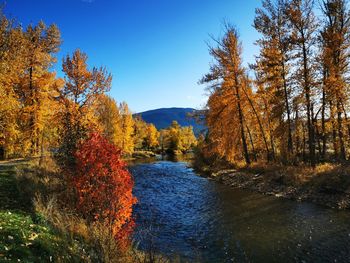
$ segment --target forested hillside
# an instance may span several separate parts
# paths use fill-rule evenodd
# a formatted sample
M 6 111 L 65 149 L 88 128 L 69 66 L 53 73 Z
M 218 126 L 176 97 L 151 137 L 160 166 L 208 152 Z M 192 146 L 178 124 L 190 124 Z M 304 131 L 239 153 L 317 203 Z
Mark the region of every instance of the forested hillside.
M 135 114 L 141 117 L 145 122 L 150 123 L 155 125 L 158 130 L 160 130 L 169 127 L 173 121 L 177 121 L 179 125 L 184 126 L 192 126 L 194 131 L 197 136 L 201 132 L 205 131 L 206 127 L 198 121 L 196 120 L 194 115 L 197 111 L 192 108 L 162 108 L 160 109 L 156 109 Z

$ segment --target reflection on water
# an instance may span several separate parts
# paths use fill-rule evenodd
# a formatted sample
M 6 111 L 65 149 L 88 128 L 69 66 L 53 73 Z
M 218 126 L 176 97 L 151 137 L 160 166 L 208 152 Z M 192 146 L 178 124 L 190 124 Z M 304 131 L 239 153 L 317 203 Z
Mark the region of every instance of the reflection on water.
M 157 251 L 169 255 L 177 255 L 186 260 L 190 261 L 196 259 L 202 262 L 350 262 L 350 213 L 328 209 L 311 204 L 278 199 L 244 191 L 236 190 L 198 176 L 184 162 L 156 161 L 148 163 L 136 164 L 130 167 L 135 180 L 135 187 L 134 192 L 139 201 L 135 208 L 135 215 L 137 222 L 135 237 L 141 249 L 146 249 L 150 246 Z

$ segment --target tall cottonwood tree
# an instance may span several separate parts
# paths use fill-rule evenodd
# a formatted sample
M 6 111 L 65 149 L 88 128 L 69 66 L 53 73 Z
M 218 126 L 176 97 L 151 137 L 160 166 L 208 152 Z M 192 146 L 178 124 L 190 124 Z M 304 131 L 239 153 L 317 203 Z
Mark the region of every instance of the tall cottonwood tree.
M 63 88 L 59 90 L 59 98 L 62 108 L 60 115 L 62 122 L 62 128 L 60 132 L 61 136 L 61 148 L 60 153 L 63 160 L 69 162 L 74 161 L 72 158 L 79 140 L 85 138 L 88 132 L 95 128 L 93 119 L 95 118 L 92 110 L 92 106 L 97 97 L 110 89 L 112 80 L 112 76 L 102 67 L 98 68 L 94 67 L 90 70 L 87 64 L 87 55 L 78 49 L 74 52 L 72 56 L 68 55 L 63 59 L 63 71 L 65 74 L 65 84 Z
M 315 75 L 316 73 L 315 57 L 317 22 L 313 11 L 314 5 L 313 0 L 291 0 L 288 4 L 287 11 L 286 9 L 290 25 L 292 28 L 292 36 L 291 40 L 293 44 L 294 57 L 296 61 L 294 76 L 295 83 L 300 87 L 303 94 L 304 94 L 308 135 L 308 153 L 311 166 L 315 166 L 316 162 L 315 149 L 315 136 L 314 113 L 314 106 L 315 106 L 313 97 L 315 93 L 316 85 Z
M 122 133 L 121 140 L 119 147 L 122 149 L 123 153 L 130 154 L 134 151 L 134 140 L 133 136 L 134 130 L 134 121 L 132 115 L 126 102 L 122 102 L 119 107 L 120 111 L 121 119 L 121 129 Z
M 327 142 L 326 135 L 326 130 L 325 115 L 327 104 L 330 106 L 330 117 L 337 120 L 332 120 L 333 125 L 337 122 L 336 127 L 333 127 L 334 131 L 333 141 L 335 157 L 345 161 L 346 157 L 346 149 L 343 118 L 347 118 L 345 105 L 348 103 L 348 69 L 349 71 L 350 22 L 349 9 L 345 0 L 325 0 L 322 2 L 323 20 L 323 27 L 321 33 L 321 47 L 323 63 L 323 79 L 322 102 L 322 133 L 323 147 L 322 154 L 325 155 Z
M 51 114 L 52 110 L 52 96 L 54 92 L 54 88 L 57 84 L 55 74 L 49 70 L 55 61 L 55 54 L 58 50 L 60 43 L 60 34 L 58 29 L 54 24 L 48 27 L 42 22 L 35 26 L 30 25 L 24 30 L 14 20 L 9 20 L 1 13 L 0 32 L 1 30 L 0 49 L 0 66 L 1 98 L 0 107 L 1 115 L 0 126 L 2 141 L 2 148 L 6 156 L 19 156 L 34 155 L 39 153 L 39 149 L 43 149 L 43 142 Z
M 0 10 L 0 88 L 0 152 L 0 158 L 6 158 L 12 155 L 16 152 L 20 151 L 18 140 L 20 136 L 20 132 L 18 124 L 18 113 L 20 105 L 16 92 L 15 87 L 19 82 L 19 76 L 24 72 L 23 61 L 21 55 L 23 40 L 23 36 L 21 28 L 13 24 L 14 22 L 7 19 Z
M 348 0 L 322 0 L 321 5 L 321 15 L 317 18 L 313 11 L 317 8 L 312 0 L 262 0 L 262 7 L 257 9 L 254 26 L 262 36 L 257 42 L 260 52 L 251 68 L 255 74 L 255 80 L 251 81 L 246 75 L 240 59 L 240 46 L 236 47 L 237 34 L 227 29 L 223 38 L 216 41 L 217 47 L 209 49 L 215 61 L 207 75 L 202 79 L 202 83 L 209 83 L 209 97 L 205 114 L 209 130 L 207 138 L 202 142 L 203 152 L 218 156 L 232 162 L 238 160 L 242 151 L 247 164 L 249 159 L 260 160 L 263 151 L 272 156 L 277 156 L 276 160 L 286 163 L 297 163 L 302 160 L 314 167 L 318 161 L 343 161 L 347 159 L 350 138 L 349 101 L 350 14 Z
M 241 146 L 246 164 L 251 163 L 246 136 L 246 123 L 244 113 L 243 101 L 244 95 L 242 90 L 242 86 L 244 82 L 245 74 L 245 69 L 243 68 L 241 59 L 242 53 L 241 43 L 239 42 L 238 33 L 234 27 L 227 25 L 225 29 L 225 35 L 220 39 L 216 41 L 217 47 L 210 47 L 210 53 L 215 60 L 215 64 L 211 66 L 210 72 L 204 76 L 201 83 L 208 83 L 212 94 L 208 102 L 208 109 L 207 121 L 209 128 L 209 135 L 218 149 L 224 155 L 228 155 L 237 154 L 236 145 L 237 147 L 237 133 L 236 133 L 233 125 L 231 131 L 229 122 L 236 120 L 239 125 L 239 137 L 241 141 Z M 221 129 L 229 129 L 230 134 L 226 136 L 226 132 Z M 218 141 L 215 137 L 220 137 L 220 141 Z M 226 113 L 230 115 L 225 117 Z M 232 149 L 227 149 L 228 146 Z
M 50 96 L 54 89 L 55 81 L 55 74 L 49 71 L 52 66 L 56 61 L 55 54 L 58 52 L 61 42 L 60 32 L 56 25 L 51 25 L 48 27 L 41 21 L 36 26 L 30 25 L 28 26 L 23 34 L 25 41 L 25 53 L 23 58 L 25 62 L 26 69 L 22 81 L 20 93 L 24 102 L 23 113 L 27 118 L 25 124 L 27 126 L 22 128 L 27 130 L 27 135 L 30 140 L 31 154 L 38 154 L 42 137 L 42 133 L 45 125 L 45 112 L 50 109 L 46 108 L 48 104 L 47 101 L 51 99 Z
M 266 133 L 266 125 L 263 125 L 262 118 L 262 114 L 260 114 L 264 111 L 259 108 L 259 101 L 257 95 L 252 92 L 252 82 L 249 78 L 247 75 L 242 81 L 241 88 L 250 108 L 251 114 L 250 113 L 251 119 L 251 126 L 253 126 L 255 131 L 259 131 L 260 132 L 260 136 L 266 152 L 266 158 L 268 162 L 269 162 L 271 158 L 274 159 L 274 154 L 271 155 L 270 149 Z M 253 146 L 253 141 L 250 135 L 249 129 L 247 125 L 247 127 L 248 133 L 251 139 L 251 143 Z
M 260 53 L 256 59 L 256 63 L 253 68 L 255 69 L 258 83 L 260 87 L 264 89 L 264 93 L 269 95 L 264 99 L 268 99 L 268 104 L 273 114 L 270 121 L 273 121 L 279 130 L 284 130 L 285 122 L 287 126 L 287 132 L 277 133 L 281 135 L 279 143 L 280 147 L 280 152 L 284 152 L 282 140 L 283 142 L 286 138 L 282 135 L 287 134 L 287 153 L 293 153 L 294 149 L 293 145 L 292 126 L 292 112 L 290 100 L 292 91 L 290 77 L 290 53 L 291 49 L 290 38 L 291 33 L 288 24 L 286 13 L 287 4 L 286 0 L 278 0 L 274 2 L 270 0 L 263 0 L 261 8 L 256 9 L 256 16 L 254 22 L 254 26 L 257 31 L 262 34 L 262 38 L 256 42 L 260 47 Z

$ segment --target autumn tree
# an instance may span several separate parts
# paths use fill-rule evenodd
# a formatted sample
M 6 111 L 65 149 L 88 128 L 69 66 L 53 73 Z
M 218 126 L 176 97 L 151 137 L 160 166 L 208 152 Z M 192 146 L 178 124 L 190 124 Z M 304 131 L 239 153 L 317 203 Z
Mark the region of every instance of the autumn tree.
M 241 43 L 239 42 L 238 33 L 234 27 L 227 25 L 224 36 L 220 39 L 215 41 L 218 45 L 215 47 L 210 47 L 210 53 L 215 60 L 215 64 L 212 65 L 208 74 L 204 76 L 201 82 L 209 84 L 209 90 L 211 94 L 208 101 L 208 109 L 207 122 L 209 130 L 209 136 L 213 147 L 213 151 L 218 153 L 222 156 L 227 156 L 227 159 L 235 159 L 241 148 L 246 164 L 251 164 L 250 156 L 248 151 L 246 117 L 244 114 L 244 105 L 245 101 L 242 89 L 242 84 L 245 77 L 245 69 L 243 68 L 241 59 L 242 53 Z M 237 129 L 237 123 L 239 128 Z
M 3 148 L 6 152 L 6 155 L 12 155 L 17 154 L 18 156 L 33 155 L 38 154 L 40 149 L 43 150 L 43 144 L 48 125 L 52 118 L 52 106 L 55 104 L 53 98 L 57 84 L 55 73 L 50 71 L 53 64 L 56 60 L 55 55 L 58 50 L 60 43 L 60 35 L 59 31 L 55 25 L 47 26 L 42 22 L 35 26 L 29 25 L 25 31 L 13 21 L 8 20 L 4 15 L 1 15 L 1 50 L 0 81 L 2 86 L 0 107 L 2 119 L 2 123 L 1 133 Z
M 193 126 L 181 127 L 177 121 L 173 121 L 171 125 L 166 129 L 161 130 L 159 134 L 159 143 L 161 147 L 162 151 L 165 151 L 172 154 L 178 154 L 185 153 L 192 149 L 197 144 L 197 140 L 193 132 Z
M 291 40 L 293 44 L 294 56 L 297 61 L 297 67 L 298 67 L 294 73 L 295 82 L 299 85 L 304 96 L 305 101 L 306 117 L 308 136 L 308 153 L 311 166 L 315 166 L 316 162 L 315 149 L 315 133 L 314 114 L 315 102 L 313 97 L 315 94 L 316 87 L 315 72 L 316 68 L 315 61 L 315 51 L 317 23 L 316 18 L 313 12 L 313 0 L 291 0 L 287 8 L 287 13 L 289 22 L 292 28 L 292 36 Z
M 5 158 L 12 155 L 21 150 L 17 142 L 20 135 L 19 124 L 17 119 L 20 107 L 20 103 L 16 92 L 15 87 L 19 82 L 19 73 L 23 73 L 24 69 L 21 56 L 23 37 L 22 30 L 18 27 L 14 26 L 12 21 L 9 21 L 1 12 L 0 15 L 0 87 L 1 85 L 0 94 L 0 158 Z
M 109 96 L 105 94 L 100 94 L 102 95 L 98 95 L 94 103 L 95 114 L 97 117 L 100 128 L 103 135 L 105 137 L 111 142 L 115 145 L 120 146 L 122 139 L 123 134 L 122 133 L 122 117 L 118 106 L 115 100 Z
M 182 149 L 180 149 L 184 152 L 186 152 L 191 149 L 195 146 L 197 145 L 197 140 L 194 134 L 192 126 L 184 126 L 186 127 L 182 127 L 181 132 L 180 141 Z
M 268 116 L 270 128 L 270 139 L 277 137 L 279 141 L 280 152 L 286 152 L 290 154 L 294 152 L 292 129 L 292 115 L 291 98 L 292 94 L 291 69 L 290 61 L 291 59 L 291 42 L 290 44 L 291 32 L 286 14 L 287 0 L 279 0 L 275 1 L 267 0 L 263 0 L 261 8 L 256 9 L 256 16 L 254 22 L 254 27 L 263 36 L 256 42 L 260 47 L 260 53 L 256 59 L 256 63 L 253 67 L 256 73 L 256 80 L 259 87 L 259 95 L 264 97 L 265 109 Z M 287 149 L 285 151 L 283 147 L 283 141 L 287 140 Z M 271 148 L 274 148 L 275 142 L 271 142 Z
M 130 234 L 133 228 L 134 224 L 132 216 L 132 206 L 136 203 L 136 199 L 131 192 L 134 184 L 132 177 L 121 158 L 121 150 L 97 133 L 93 133 L 85 140 L 80 142 L 75 153 L 76 163 L 72 179 L 72 183 L 77 195 L 77 209 L 89 223 L 99 222 L 111 228 L 110 234 L 117 240 L 121 248 L 126 248 L 130 241 Z
M 53 94 L 56 80 L 55 73 L 49 72 L 49 70 L 56 61 L 54 54 L 58 52 L 61 42 L 60 32 L 55 24 L 48 27 L 41 21 L 37 26 L 29 25 L 24 33 L 25 47 L 24 61 L 26 69 L 22 81 L 19 92 L 25 105 L 22 110 L 22 113 L 26 116 L 25 123 L 27 131 L 22 131 L 27 133 L 28 139 L 30 139 L 31 154 L 39 154 L 39 148 L 43 138 L 43 132 L 45 125 L 45 117 L 50 109 L 48 102 Z
M 159 146 L 159 140 L 158 142 L 159 133 L 156 127 L 152 124 L 148 124 L 146 130 L 146 136 L 144 141 L 144 145 L 146 149 L 151 150 L 149 149 L 153 150 Z
M 144 148 L 145 146 L 145 142 L 147 135 L 147 130 L 148 126 L 146 122 L 142 120 L 141 116 L 137 115 L 132 119 L 134 120 L 133 133 L 133 138 L 134 146 L 135 150 L 140 150 Z
M 257 42 L 260 51 L 254 64 L 250 66 L 250 73 L 242 66 L 240 45 L 237 32 L 234 28 L 227 26 L 223 37 L 214 41 L 216 46 L 210 48 L 210 53 L 214 59 L 209 74 L 205 75 L 201 82 L 208 84 L 209 99 L 204 110 L 209 133 L 200 144 L 205 156 L 216 156 L 230 162 L 240 162 L 242 152 L 247 165 L 251 160 L 259 161 L 266 152 L 267 161 L 273 160 L 295 164 L 302 161 L 314 167 L 317 162 L 328 160 L 345 161 L 347 158 L 350 138 L 349 101 L 348 93 L 350 45 L 349 39 L 350 19 L 348 2 L 344 0 L 322 0 L 321 5 L 321 15 L 317 18 L 314 12 L 316 8 L 313 0 L 262 0 L 262 8 L 257 8 L 253 27 L 262 35 Z
M 252 126 L 251 130 L 255 131 L 256 135 L 256 139 L 260 142 L 258 146 L 262 145 L 266 153 L 266 160 L 269 162 L 271 158 L 274 159 L 274 150 L 271 153 L 267 137 L 267 130 L 268 126 L 264 125 L 263 120 L 264 104 L 259 99 L 257 94 L 253 92 L 252 86 L 252 82 L 247 75 L 242 80 L 242 85 L 241 85 L 244 97 L 244 98 L 248 103 L 249 106 L 248 113 L 250 113 L 251 118 L 247 118 L 249 125 L 247 125 L 247 129 L 249 137 L 251 142 L 251 146 L 253 150 L 254 158 L 257 159 L 255 148 L 257 148 L 252 145 L 254 144 L 252 136 L 252 132 L 250 130 L 248 126 Z M 275 149 L 272 145 L 271 149 Z
M 91 106 L 98 96 L 109 90 L 111 86 L 112 76 L 102 67 L 89 70 L 87 64 L 87 55 L 79 50 L 76 50 L 72 56 L 67 55 L 63 60 L 63 71 L 65 74 L 65 84 L 63 88 L 59 90 L 59 98 L 62 108 L 59 116 L 63 124 L 60 132 L 61 136 L 61 143 L 60 156 L 71 164 L 78 141 L 85 138 L 88 132 L 95 129 L 96 121 L 94 121 L 95 116 L 93 113 Z
M 9 61 L 5 62 L 8 69 L 14 66 L 16 71 L 12 77 L 8 80 L 11 85 L 19 104 L 17 119 L 15 122 L 20 131 L 17 137 L 18 143 L 22 145 L 22 149 L 17 151 L 25 155 L 28 154 L 35 155 L 39 153 L 44 137 L 44 130 L 50 115 L 52 97 L 56 83 L 55 73 L 49 71 L 55 61 L 55 54 L 58 50 L 60 43 L 60 33 L 56 26 L 52 25 L 48 27 L 41 21 L 38 25 L 34 26 L 31 25 L 24 31 L 19 27 L 10 31 L 9 40 L 11 44 L 7 46 L 9 54 L 13 58 L 17 57 L 16 66 Z
M 326 0 L 322 2 L 323 20 L 323 28 L 321 32 L 322 70 L 323 77 L 322 94 L 322 139 L 323 145 L 321 155 L 325 158 L 327 143 L 326 118 L 326 110 L 329 106 L 330 117 L 333 127 L 333 141 L 335 157 L 345 161 L 346 157 L 346 148 L 344 130 L 344 117 L 347 119 L 346 107 L 348 103 L 348 82 L 347 82 L 349 66 L 349 55 L 350 19 L 348 6 L 345 0 Z
M 131 154 L 134 150 L 133 130 L 134 122 L 132 115 L 127 104 L 128 103 L 122 102 L 119 107 L 120 111 L 121 119 L 121 126 L 122 134 L 121 141 L 119 146 L 122 150 L 123 152 L 127 154 Z
M 167 145 L 166 147 L 168 152 L 174 153 L 178 153 L 180 152 L 182 148 L 181 141 L 181 127 L 178 123 L 177 121 L 173 121 L 169 128 L 167 130 L 169 131 L 165 134 L 167 135 L 166 139 Z
M 159 132 L 159 138 L 158 138 L 160 149 L 162 154 L 165 153 L 167 148 L 168 148 L 168 144 L 169 132 L 167 129 L 161 129 Z
M 149 124 L 142 120 L 141 116 L 136 115 L 134 118 L 134 131 L 133 135 L 134 141 L 134 145 L 135 149 L 142 150 L 142 149 L 147 150 L 153 150 L 159 145 L 158 138 L 159 134 L 157 129 L 156 128 L 153 124 Z

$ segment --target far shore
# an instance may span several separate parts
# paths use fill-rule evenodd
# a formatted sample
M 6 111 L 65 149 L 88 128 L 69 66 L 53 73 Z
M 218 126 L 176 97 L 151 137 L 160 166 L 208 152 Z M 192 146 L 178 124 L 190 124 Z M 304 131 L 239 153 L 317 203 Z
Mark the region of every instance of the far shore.
M 329 163 L 320 165 L 314 169 L 306 166 L 297 167 L 291 166 L 268 165 L 256 164 L 248 168 L 216 167 L 203 166 L 196 169 L 204 176 L 234 188 L 247 190 L 261 193 L 267 195 L 271 195 L 277 198 L 284 198 L 299 201 L 308 201 L 320 205 L 336 209 L 350 209 L 350 165 L 334 165 Z

